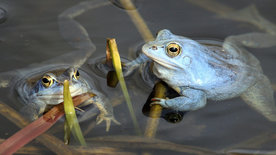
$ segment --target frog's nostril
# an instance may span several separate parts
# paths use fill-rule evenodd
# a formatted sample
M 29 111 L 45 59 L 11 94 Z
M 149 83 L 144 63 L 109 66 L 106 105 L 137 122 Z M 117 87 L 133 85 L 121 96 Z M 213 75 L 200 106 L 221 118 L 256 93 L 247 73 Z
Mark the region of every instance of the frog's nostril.
M 157 46 L 153 45 L 152 48 L 152 50 L 157 50 L 158 49 Z

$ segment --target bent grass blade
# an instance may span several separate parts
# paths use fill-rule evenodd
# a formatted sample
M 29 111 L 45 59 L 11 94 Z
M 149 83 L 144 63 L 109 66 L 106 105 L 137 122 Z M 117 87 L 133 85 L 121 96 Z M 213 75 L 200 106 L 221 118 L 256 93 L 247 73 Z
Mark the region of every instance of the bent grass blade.
M 116 42 L 114 38 L 110 39 L 108 39 L 107 42 L 111 55 L 114 68 L 115 68 L 116 74 L 118 78 L 124 96 L 130 113 L 134 126 L 137 133 L 139 134 L 141 133 L 133 108 L 128 92 L 125 81 L 123 75 L 122 70 L 120 57 L 117 46 Z
M 71 134 L 70 133 L 71 130 L 75 138 L 81 145 L 86 146 L 86 143 L 80 128 L 76 115 L 74 106 L 70 92 L 69 87 L 69 82 L 70 81 L 66 80 L 64 82 L 64 90 L 63 94 L 64 98 L 64 108 L 66 120 L 66 124 L 65 131 L 66 129 L 65 136 L 66 137 L 71 137 L 67 135 Z

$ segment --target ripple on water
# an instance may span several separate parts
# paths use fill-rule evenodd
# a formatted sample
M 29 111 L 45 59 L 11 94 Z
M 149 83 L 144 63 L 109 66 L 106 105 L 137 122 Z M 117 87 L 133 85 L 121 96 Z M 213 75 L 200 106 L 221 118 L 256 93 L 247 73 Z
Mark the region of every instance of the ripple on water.
M 106 62 L 106 58 L 104 57 L 97 57 L 99 58 L 94 58 L 87 61 L 89 62 L 87 62 L 89 66 L 95 74 L 101 77 L 106 78 L 107 75 L 109 71 L 113 71 L 114 69 L 114 68 L 107 65 Z M 121 57 L 121 61 L 122 63 L 126 63 L 130 61 L 130 60 Z
M 121 9 L 129 10 L 133 10 L 138 9 L 140 5 L 139 5 L 141 2 L 138 3 L 138 0 L 109 0 L 112 4 Z M 120 2 L 122 1 L 126 2 L 131 1 L 134 5 L 136 7 L 126 7 Z
M 6 10 L 2 8 L 0 8 L 0 24 L 4 23 L 7 19 L 8 15 L 8 14 Z

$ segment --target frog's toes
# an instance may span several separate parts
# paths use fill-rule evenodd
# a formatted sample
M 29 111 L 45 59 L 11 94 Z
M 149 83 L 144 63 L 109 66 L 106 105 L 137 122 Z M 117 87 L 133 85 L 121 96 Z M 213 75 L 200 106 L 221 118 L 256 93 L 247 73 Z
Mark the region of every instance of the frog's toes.
M 152 98 L 151 101 L 152 101 L 150 105 L 150 106 L 155 105 L 161 105 L 163 107 L 168 108 L 168 105 L 166 103 L 166 99 L 158 98 Z
M 119 123 L 114 117 L 109 115 L 105 115 L 101 113 L 101 114 L 98 115 L 96 120 L 96 124 L 100 124 L 101 122 L 105 120 L 106 122 L 106 131 L 108 132 L 109 131 L 111 122 L 113 121 L 115 124 L 120 125 L 120 121 Z

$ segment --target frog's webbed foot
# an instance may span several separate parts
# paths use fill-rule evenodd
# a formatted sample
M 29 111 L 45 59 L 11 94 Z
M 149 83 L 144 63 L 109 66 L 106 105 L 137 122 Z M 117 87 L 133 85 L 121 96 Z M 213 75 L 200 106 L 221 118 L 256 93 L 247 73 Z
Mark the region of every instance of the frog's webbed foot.
M 231 46 L 231 43 L 238 45 L 240 45 L 240 44 L 247 47 L 256 48 L 264 48 L 271 47 L 276 45 L 276 35 L 273 35 L 266 33 L 253 32 L 251 33 L 244 34 L 238 35 L 233 35 L 226 38 L 224 44 L 223 43 L 223 48 L 227 50 L 231 50 L 231 48 L 233 47 L 228 47 L 229 44 Z
M 166 100 L 168 99 L 156 98 L 152 98 L 151 101 L 152 101 L 150 105 L 150 106 L 155 105 L 159 105 L 163 107 L 164 108 L 168 108 L 170 107 L 166 104 Z
M 276 108 L 273 94 L 273 90 L 270 82 L 268 78 L 264 75 L 261 75 L 256 84 L 252 86 L 245 92 L 241 95 L 242 98 L 246 103 L 257 111 L 271 121 L 276 121 Z
M 114 117 L 113 112 L 113 108 L 111 104 L 106 99 L 106 97 L 101 94 L 97 92 L 97 96 L 96 96 L 85 102 L 88 102 L 94 104 L 99 109 L 100 113 L 97 117 L 96 120 L 96 124 L 100 124 L 102 121 L 106 121 L 106 131 L 109 131 L 112 120 L 114 123 L 119 125 L 120 124 Z M 91 108 L 91 112 L 95 114 L 95 112 L 93 108 L 92 110 Z M 88 114 L 90 111 L 87 111 Z
M 105 114 L 101 112 L 97 117 L 96 122 L 97 125 L 101 123 L 102 121 L 106 121 L 106 132 L 108 132 L 110 128 L 110 127 L 112 120 L 115 124 L 120 125 L 120 121 L 119 123 L 114 117 L 109 115 L 105 115 Z
M 158 104 L 165 108 L 169 108 L 180 111 L 187 111 L 200 109 L 206 105 L 206 97 L 205 93 L 199 90 L 191 89 L 187 89 L 180 93 L 185 96 L 182 96 L 170 99 L 152 98 L 151 102 L 152 101 L 154 101 L 150 104 Z

